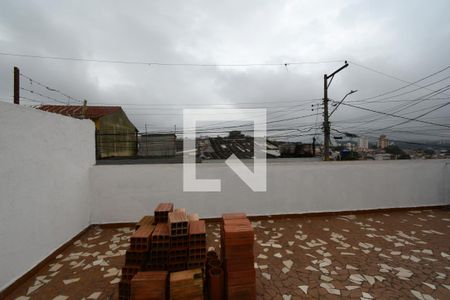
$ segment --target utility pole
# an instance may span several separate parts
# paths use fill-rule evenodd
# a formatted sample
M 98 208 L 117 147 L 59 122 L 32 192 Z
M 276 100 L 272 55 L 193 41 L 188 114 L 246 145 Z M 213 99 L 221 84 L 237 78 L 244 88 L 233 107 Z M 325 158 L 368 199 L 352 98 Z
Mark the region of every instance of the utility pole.
M 86 118 L 87 106 L 87 100 L 85 99 L 83 100 L 82 113 L 82 119 L 85 119 Z
M 20 73 L 19 68 L 15 67 L 14 68 L 14 104 L 20 105 Z
M 328 79 L 327 74 L 324 74 L 324 96 L 323 100 L 324 110 L 324 120 L 323 124 L 324 136 L 324 159 L 325 161 L 329 161 L 329 154 L 330 134 L 330 128 L 328 110 L 328 85 L 327 81 Z
M 324 136 L 324 158 L 325 162 L 330 160 L 329 154 L 330 142 L 330 128 L 328 108 L 329 99 L 328 98 L 328 89 L 333 79 L 335 74 L 336 74 L 345 68 L 349 66 L 346 60 L 345 64 L 337 70 L 335 71 L 331 74 L 330 75 L 324 74 L 324 96 L 323 100 L 324 110 L 324 120 L 323 124 Z M 330 79 L 329 83 L 328 79 Z
M 312 152 L 314 158 L 315 156 L 316 141 L 316 137 L 314 135 L 313 139 L 312 148 Z

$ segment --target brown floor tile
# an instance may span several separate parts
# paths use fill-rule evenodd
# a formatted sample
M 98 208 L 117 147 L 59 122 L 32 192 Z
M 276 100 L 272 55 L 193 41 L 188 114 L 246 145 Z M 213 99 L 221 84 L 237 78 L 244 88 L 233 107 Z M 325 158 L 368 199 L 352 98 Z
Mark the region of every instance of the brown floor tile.
M 292 299 L 358 299 L 366 294 L 379 299 L 414 299 L 413 291 L 439 299 L 450 299 L 450 211 L 443 209 L 435 209 L 347 215 L 282 218 L 267 218 L 253 223 L 255 230 L 255 248 L 257 268 L 257 299 L 266 299 Z M 29 288 L 41 284 L 39 288 L 28 295 L 32 299 L 52 299 L 61 294 L 73 299 L 81 299 L 95 292 L 101 292 L 99 299 L 117 299 L 117 280 L 120 276 L 118 272 L 124 263 L 124 254 L 128 244 L 128 239 L 132 232 L 130 228 L 108 229 L 93 228 L 78 241 L 9 296 L 7 300 L 26 295 Z M 219 251 L 220 237 L 219 223 L 207 223 L 207 245 Z M 63 280 L 78 279 L 75 283 L 65 284 Z M 308 286 L 307 295 L 298 286 Z M 325 282 L 330 290 L 320 287 Z M 347 290 L 352 286 L 356 286 L 354 290 Z

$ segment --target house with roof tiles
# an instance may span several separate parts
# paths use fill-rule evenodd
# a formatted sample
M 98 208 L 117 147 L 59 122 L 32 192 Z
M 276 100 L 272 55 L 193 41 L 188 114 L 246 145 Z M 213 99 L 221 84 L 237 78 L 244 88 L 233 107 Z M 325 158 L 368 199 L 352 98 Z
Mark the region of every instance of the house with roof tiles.
M 121 157 L 128 157 L 137 155 L 137 136 L 138 130 L 130 120 L 120 106 L 99 106 L 55 105 L 41 105 L 36 107 L 41 110 L 80 119 L 90 119 L 95 123 L 96 133 L 96 158 Z

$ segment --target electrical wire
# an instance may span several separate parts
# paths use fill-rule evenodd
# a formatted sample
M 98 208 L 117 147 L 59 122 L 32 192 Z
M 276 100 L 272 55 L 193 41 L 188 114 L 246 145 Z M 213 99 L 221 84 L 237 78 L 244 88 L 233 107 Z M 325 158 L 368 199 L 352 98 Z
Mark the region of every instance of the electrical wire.
M 32 94 L 36 94 L 37 95 L 54 101 L 62 104 L 66 104 L 66 103 L 61 101 L 58 99 L 48 96 L 32 90 L 30 90 L 26 88 L 20 87 L 20 89 L 28 92 Z
M 412 141 L 407 141 L 399 139 L 394 139 L 390 138 L 389 140 L 397 143 L 404 143 L 413 145 L 430 146 L 438 147 L 439 148 L 450 149 L 450 146 L 443 145 L 432 143 L 423 143 Z M 367 137 L 375 139 L 376 139 L 379 137 L 371 135 L 367 135 Z M 333 130 L 335 130 L 334 128 Z
M 430 98 L 450 89 L 450 85 L 447 85 L 437 90 L 427 94 L 421 96 L 417 98 L 412 101 L 414 103 L 406 104 L 402 104 L 389 108 L 389 110 L 383 112 L 388 113 L 395 114 L 399 112 L 403 111 L 419 104 L 429 99 Z M 385 117 L 380 117 L 373 119 L 364 121 L 364 125 L 378 121 L 384 118 Z M 372 116 L 377 115 L 376 113 L 371 115 L 363 117 L 363 119 L 365 119 Z M 335 102 L 337 101 L 333 100 L 331 101 Z M 422 111 L 423 109 L 419 110 Z
M 33 102 L 42 104 L 43 102 L 41 101 L 29 98 L 28 97 L 20 96 L 20 100 L 21 99 Z
M 334 60 L 312 61 L 304 61 L 276 63 L 255 63 L 233 64 L 225 64 L 203 63 L 174 63 L 155 61 L 135 61 L 121 60 L 99 59 L 91 59 L 76 57 L 50 56 L 39 55 L 23 54 L 4 52 L 0 52 L 0 55 L 5 56 L 28 58 L 46 59 L 55 60 L 67 61 L 90 62 L 102 63 L 123 64 L 134 65 L 157 66 L 171 66 L 194 67 L 253 67 L 270 66 L 268 67 L 278 66 L 285 67 L 291 65 L 323 64 L 332 63 L 336 63 L 344 61 L 342 60 Z
M 367 117 L 358 118 L 363 120 L 361 121 L 336 121 L 332 123 L 335 123 L 341 124 L 344 123 L 354 123 L 352 124 L 358 123 L 362 123 L 362 125 L 366 125 L 373 122 L 385 119 L 388 116 L 380 116 L 382 117 L 377 117 L 373 119 L 367 120 Z M 403 114 L 402 116 L 406 116 L 419 112 L 423 112 L 424 108 L 422 108 L 417 110 L 408 112 Z M 374 113 L 369 116 L 379 116 L 379 114 L 375 113 Z M 429 108 L 432 108 L 437 107 L 441 105 L 439 104 L 431 107 Z M 395 111 L 388 110 L 387 112 L 395 113 Z M 449 97 L 447 100 L 450 99 Z
M 353 105 L 348 103 L 344 103 L 343 101 L 342 105 L 343 105 L 358 109 L 368 111 L 393 117 L 408 120 L 414 121 L 422 123 L 429 124 L 442 127 L 450 128 L 450 126 L 448 125 L 441 124 L 432 122 L 425 121 L 412 119 L 413 118 L 402 117 L 404 116 L 397 115 L 390 113 L 382 112 L 371 109 L 366 108 L 358 106 Z M 332 102 L 336 102 L 338 101 L 334 101 Z
M 69 99 L 69 104 L 70 102 L 70 100 L 77 101 L 75 102 L 83 103 L 83 101 L 77 99 L 67 94 L 62 92 L 59 90 L 48 86 L 22 73 L 19 75 L 29 80 L 31 85 L 34 83 L 48 90 L 49 91 L 58 93 L 63 96 Z
M 405 80 L 393 75 L 388 74 L 386 73 L 364 65 L 349 60 L 350 63 L 359 67 L 373 72 L 395 80 L 403 82 L 409 84 L 407 85 L 412 85 L 429 90 L 430 91 L 434 91 L 430 89 L 429 88 L 418 85 L 416 83 Z M 443 69 L 447 69 L 449 67 L 447 67 Z
M 383 130 L 402 125 L 408 123 L 412 121 L 416 121 L 420 118 L 431 113 L 440 109 L 450 104 L 450 101 L 439 106 L 417 116 L 410 120 L 407 120 L 397 124 L 391 125 L 377 130 Z
M 404 86 L 385 92 L 381 93 L 377 95 L 352 101 L 348 101 L 350 102 L 361 101 L 369 100 L 387 95 L 398 91 L 415 85 L 420 82 L 437 75 L 449 69 L 450 69 L 450 66 L 446 66 L 438 71 L 417 80 L 413 82 L 411 82 Z M 360 67 L 362 67 L 386 76 L 399 80 L 403 82 L 408 82 L 405 80 L 403 80 L 393 76 L 380 72 L 368 67 L 363 66 L 359 64 L 352 62 L 354 64 Z M 450 78 L 449 76 L 438 81 L 429 84 L 424 86 L 419 86 L 419 88 L 415 90 L 404 93 L 405 94 L 413 92 L 427 87 L 440 82 L 449 78 Z M 404 94 L 399 94 L 402 95 Z M 395 95 L 398 96 L 400 95 Z

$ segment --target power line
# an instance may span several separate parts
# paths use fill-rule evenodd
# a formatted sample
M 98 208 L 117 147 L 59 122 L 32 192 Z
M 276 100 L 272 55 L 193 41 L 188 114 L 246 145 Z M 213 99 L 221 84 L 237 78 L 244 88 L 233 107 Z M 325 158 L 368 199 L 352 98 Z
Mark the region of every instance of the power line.
M 61 101 L 58 99 L 42 94 L 38 92 L 21 87 L 20 89 L 28 92 L 32 94 L 35 94 L 40 96 L 54 101 L 62 104 L 66 104 L 66 103 Z
M 195 129 L 197 134 L 198 133 L 206 133 L 225 132 L 229 132 L 230 128 L 234 128 L 234 126 L 227 126 L 225 127 L 218 127 L 212 128 L 204 127 L 206 128 L 196 127 Z M 301 130 L 298 128 L 305 128 L 312 127 L 313 123 L 309 122 L 311 123 L 306 123 L 299 126 L 297 125 L 294 127 L 289 127 L 283 126 L 285 127 L 269 128 L 265 130 L 267 131 L 284 131 L 288 130 L 303 131 L 303 129 Z M 165 129 L 149 131 L 149 133 L 165 133 L 169 132 L 173 133 L 183 133 L 184 129 L 182 128 L 176 131 L 176 132 L 172 129 L 166 128 Z M 245 132 L 253 131 L 253 129 L 242 128 L 244 129 L 239 129 L 240 131 Z M 246 125 L 239 125 L 242 126 L 246 126 L 249 124 L 244 124 Z M 195 130 L 192 128 L 190 129 L 186 129 L 189 130 Z M 145 128 L 143 127 L 138 127 L 141 128 Z M 217 131 L 217 130 L 221 130 L 222 131 Z
M 384 99 L 369 101 L 360 100 L 350 101 L 347 102 L 351 103 L 355 103 L 372 104 L 388 103 L 405 102 L 410 102 L 418 100 L 416 99 L 418 98 L 410 99 L 400 99 L 384 98 Z M 425 100 L 430 101 L 438 101 L 447 100 L 450 98 L 448 97 L 439 97 L 435 98 L 428 98 Z
M 409 131 L 401 130 L 394 130 L 389 133 L 391 134 L 396 134 L 396 133 L 404 135 L 405 134 L 418 136 L 422 136 L 431 137 L 429 136 L 435 137 L 447 139 L 449 139 L 450 137 L 449 135 L 435 134 L 427 132 L 425 133 Z M 371 132 L 376 133 L 373 131 L 368 131 Z
M 428 146 L 432 146 L 440 148 L 450 149 L 450 146 L 443 145 L 430 143 L 422 143 L 418 142 L 401 140 L 397 139 L 392 139 L 390 138 L 389 140 L 394 142 L 401 143 L 409 144 L 414 145 Z M 366 136 L 372 138 L 376 139 L 379 137 L 375 136 L 368 135 Z
M 265 123 L 266 125 L 275 123 L 287 121 L 291 120 L 295 120 L 309 117 L 317 115 L 315 113 L 313 114 L 303 115 L 301 116 L 289 118 L 278 120 L 270 121 Z M 235 128 L 246 127 L 254 125 L 252 124 L 254 123 L 249 123 L 249 124 L 233 126 L 229 126 L 220 128 L 218 129 Z
M 84 102 L 71 96 L 57 89 L 53 88 L 38 81 L 34 79 L 33 79 L 26 75 L 22 73 L 19 75 L 29 80 L 31 85 L 34 83 L 46 89 L 51 92 L 55 92 L 69 99 L 69 104 L 71 99 L 80 103 L 82 103 Z
M 309 133 L 307 134 L 289 134 L 283 135 L 271 136 L 267 136 L 268 138 L 272 137 L 283 138 L 290 138 L 301 137 L 310 136 L 314 136 L 314 133 Z
M 404 95 L 412 93 L 425 88 L 436 84 L 446 80 L 450 78 L 450 76 L 448 76 L 446 77 L 441 79 L 437 81 L 435 81 L 423 86 L 410 91 L 409 91 L 394 95 L 393 97 L 403 96 Z M 380 101 L 383 100 L 388 100 L 392 99 L 391 97 L 387 97 L 385 98 L 379 99 Z M 441 88 L 437 89 L 439 90 L 435 90 L 429 89 L 430 91 L 435 92 L 439 91 Z
M 278 117 L 287 115 L 294 112 L 296 113 L 301 111 L 305 111 L 307 109 L 300 109 L 295 111 L 291 110 L 296 106 L 293 106 L 289 112 L 285 113 L 283 112 L 284 109 L 278 110 L 280 111 L 273 112 L 273 114 L 282 113 L 284 113 L 284 114 L 276 116 Z M 224 124 L 228 124 L 236 121 L 231 120 L 229 121 L 225 121 L 212 124 L 208 125 L 209 126 L 214 126 Z M 255 116 L 258 117 L 266 115 L 267 114 L 262 114 L 260 115 Z M 271 121 L 269 121 L 265 123 L 270 125 Z M 274 115 L 273 115 L 269 117 L 274 117 Z M 268 115 L 271 113 L 269 112 L 267 115 Z M 301 105 L 296 105 L 299 106 L 303 106 Z M 199 127 L 200 129 L 203 127 Z M 246 125 L 241 125 L 244 126 Z M 206 129 L 208 128 L 207 126 Z M 248 126 L 250 126 L 249 124 Z M 205 128 L 204 126 L 203 128 Z
M 389 116 L 418 122 L 433 125 L 443 127 L 450 128 L 450 126 L 448 125 L 441 124 L 432 122 L 424 121 L 420 120 L 416 120 L 412 118 L 408 118 L 403 116 L 397 115 L 390 113 L 382 112 L 371 109 L 366 108 L 358 106 L 356 106 L 345 102 L 341 104 L 344 105 L 362 110 L 368 111 L 372 112 Z M 335 101 L 331 100 L 334 102 L 337 102 Z
M 319 112 L 319 108 L 316 108 L 316 116 L 314 124 L 315 124 L 315 128 L 316 128 L 314 132 L 314 138 L 316 138 L 317 133 L 317 129 L 321 129 L 322 128 L 318 127 L 318 120 Z
M 446 135 L 439 134 L 439 132 L 439 131 L 444 130 L 448 131 L 448 129 L 446 128 L 424 129 L 421 130 L 416 128 L 415 126 L 414 131 L 408 130 L 402 130 L 407 128 L 403 128 L 400 130 L 396 129 L 384 131 L 385 134 L 393 134 L 398 133 L 403 134 L 418 135 L 425 136 L 429 137 L 430 136 L 448 139 L 450 136 Z M 355 132 L 355 128 L 349 130 L 356 133 L 360 135 L 366 135 L 369 133 L 377 133 L 377 134 L 381 131 L 377 129 L 370 130 L 370 129 L 361 130 L 359 127 Z M 344 134 L 345 132 L 340 131 L 336 130 L 336 131 Z M 341 129 L 341 130 L 345 131 L 349 131 L 347 130 Z M 434 132 L 438 133 L 438 134 L 434 134 Z
M 37 55 L 0 52 L 0 55 L 7 56 L 27 58 L 47 59 L 54 60 L 69 61 L 90 62 L 103 63 L 122 64 L 135 65 L 158 66 L 171 66 L 194 67 L 253 67 L 270 66 L 268 67 L 278 66 L 285 67 L 291 65 L 321 64 L 342 62 L 342 60 L 334 60 L 312 61 L 299 61 L 295 62 L 273 63 L 255 63 L 233 64 L 225 64 L 203 63 L 174 63 L 155 61 L 140 61 L 122 60 L 100 59 L 91 59 L 76 57 L 50 56 Z
M 285 134 L 285 132 L 296 131 L 294 132 L 303 133 L 308 132 L 314 129 L 314 128 L 309 125 L 307 126 L 303 126 L 307 128 L 301 130 L 297 128 L 273 128 L 265 130 L 264 132 L 280 132 L 280 135 L 281 134 Z M 210 130 L 204 131 L 200 130 L 195 132 L 197 133 L 195 134 L 212 134 L 225 133 L 229 133 L 229 130 Z M 169 131 L 148 131 L 150 132 L 146 132 L 146 134 L 152 134 L 169 133 Z M 243 132 L 254 132 L 254 130 L 252 129 L 244 129 L 239 131 Z M 183 133 L 182 131 L 178 132 L 171 131 L 170 133 Z M 108 135 L 117 135 L 114 133 L 110 134 L 105 134 Z M 270 136 L 279 135 L 279 134 L 278 134 L 273 134 Z
M 364 65 L 353 62 L 351 62 L 352 64 L 364 69 L 368 70 L 387 77 L 393 79 L 412 85 L 419 87 L 419 88 L 428 90 L 432 92 L 434 92 L 434 90 L 427 88 L 429 87 L 424 87 L 416 84 L 416 83 L 408 81 L 392 75 L 386 73 L 375 69 L 370 67 L 364 66 Z M 450 96 L 449 94 L 445 94 L 445 95 Z
M 369 100 L 390 94 L 406 88 L 412 86 L 416 86 L 420 87 L 418 89 L 401 94 L 395 96 L 398 96 L 413 92 L 418 90 L 419 89 L 423 89 L 429 86 L 440 82 L 449 78 L 450 77 L 447 77 L 438 81 L 429 84 L 424 86 L 419 86 L 416 84 L 418 83 L 432 77 L 445 71 L 449 69 L 450 67 L 450 66 L 447 66 L 442 69 L 424 77 L 417 80 L 413 82 L 409 82 L 405 80 L 399 78 L 376 70 L 353 62 L 350 62 L 357 66 L 361 67 L 385 76 L 408 83 L 407 85 L 373 96 L 356 100 L 350 102 Z
M 179 110 L 169 108 L 157 109 L 148 108 L 144 109 L 134 108 L 124 108 L 128 113 L 126 114 L 135 115 L 166 115 L 183 116 L 183 109 L 177 109 Z M 273 116 L 276 114 L 289 114 L 301 111 L 309 110 L 309 105 L 305 104 L 300 104 L 298 105 L 281 106 L 266 108 L 267 114 Z M 221 108 L 217 108 L 217 112 L 209 112 L 208 115 L 234 114 L 235 113 L 225 113 L 220 112 Z M 244 109 L 253 109 L 251 108 L 241 108 Z M 152 112 L 145 112 L 150 110 Z M 177 112 L 171 112 L 175 110 Z M 159 112 L 154 112 L 156 110 Z
M 388 74 L 386 73 L 364 65 L 349 60 L 350 63 L 359 67 L 373 72 L 395 80 L 403 82 L 409 84 L 417 86 L 415 83 L 402 79 L 393 75 Z
M 368 117 L 361 117 L 357 119 L 353 119 L 349 121 L 340 120 L 332 122 L 334 123 L 343 124 L 354 124 L 363 123 L 363 125 L 370 123 L 386 118 L 386 116 L 382 116 L 374 119 L 369 120 L 365 119 Z M 421 108 L 421 109 L 405 113 L 403 116 L 412 114 L 423 111 L 423 108 Z M 376 115 L 378 116 L 380 114 L 374 113 L 370 115 Z M 433 106 L 433 108 L 436 107 L 438 106 Z M 447 100 L 450 99 L 450 98 L 447 98 Z M 443 117 L 440 117 L 441 120 Z M 448 119 L 448 117 L 444 117 L 446 118 Z M 362 121 L 357 121 L 360 120 Z
M 29 98 L 24 96 L 20 96 L 20 100 L 21 99 L 29 101 L 38 103 L 42 104 L 44 102 L 42 101 L 41 101 Z
M 447 102 L 437 107 L 422 114 L 413 118 L 414 119 L 408 120 L 407 120 L 403 122 L 396 124 L 388 126 L 384 128 L 379 129 L 379 130 L 383 130 L 398 126 L 402 125 L 406 123 L 408 123 L 412 121 L 416 121 L 420 118 L 431 113 L 444 107 L 450 104 L 450 102 Z
M 306 103 L 320 100 L 322 100 L 317 98 L 313 98 L 309 99 L 304 99 L 288 100 L 278 101 L 280 100 L 272 101 L 265 101 L 245 102 L 241 102 L 219 103 L 199 103 L 201 102 L 193 103 L 180 104 L 174 103 L 114 103 L 94 102 L 90 102 L 91 104 L 100 105 L 108 105 L 125 106 L 152 107 L 165 107 L 172 108 L 176 107 L 197 106 L 201 107 L 222 106 L 247 105 L 275 104 L 284 103 L 291 103 L 296 102 L 294 103 L 302 102 Z
M 300 130 L 296 128 L 280 128 L 282 129 L 274 128 L 265 130 L 264 132 L 280 132 L 293 131 L 301 133 L 306 132 L 308 132 L 314 129 L 313 127 L 309 127 L 309 128 L 301 130 Z M 228 130 L 221 130 L 211 131 L 207 130 L 209 131 L 196 131 L 197 134 L 203 134 L 207 133 L 211 134 L 216 133 L 227 133 L 230 131 Z M 244 130 L 239 130 L 242 132 L 259 132 L 252 129 L 242 129 Z
M 182 129 L 185 130 L 193 130 L 195 129 L 196 131 L 201 129 L 205 130 L 226 129 L 235 129 L 244 127 L 248 127 L 253 125 L 253 123 L 249 123 L 240 125 L 236 125 L 220 127 L 209 127 L 212 126 L 230 122 L 234 122 L 232 121 L 224 121 L 222 122 L 216 123 L 212 125 L 204 126 L 206 127 L 199 127 L 187 129 Z M 307 114 L 309 115 L 305 115 L 294 117 L 281 119 L 271 120 L 273 121 L 268 121 L 264 124 L 270 124 L 287 121 L 300 119 L 305 118 L 312 116 L 315 116 L 315 114 Z M 262 116 L 265 114 L 261 115 Z
M 367 122 L 365 120 L 359 121 L 355 120 L 347 121 L 341 120 L 340 120 L 332 122 L 335 124 L 359 124 Z M 427 118 L 427 120 L 432 120 L 443 119 L 447 120 L 450 118 L 447 116 L 441 116 L 437 117 Z M 447 129 L 443 129 L 441 130 L 445 130 Z M 427 125 L 429 126 L 431 126 L 432 125 Z M 422 125 L 425 126 L 427 126 L 426 125 Z
M 240 131 L 252 131 L 251 129 L 241 128 L 244 127 L 248 127 L 254 125 L 253 123 L 249 123 L 247 124 L 237 125 L 217 127 L 192 128 L 185 129 L 181 129 L 174 132 L 173 130 L 168 130 L 168 131 L 176 133 L 184 133 L 184 131 L 191 131 L 195 130 L 197 134 L 198 133 L 213 133 L 218 131 L 216 130 L 222 130 L 219 132 L 227 132 L 232 129 L 238 129 L 238 127 Z M 315 114 L 308 114 L 310 115 L 305 115 L 296 117 L 277 120 L 267 122 L 264 124 L 270 124 L 287 121 L 291 120 L 295 120 L 305 118 L 312 116 L 315 116 Z M 272 131 L 281 130 L 278 128 L 274 128 L 270 129 L 265 130 L 267 131 Z M 305 127 L 311 126 L 312 125 L 308 124 L 302 126 Z M 288 128 L 289 131 L 293 128 Z M 163 131 L 158 131 L 161 132 Z
M 410 141 L 406 141 L 395 139 L 390 139 L 391 141 L 399 143 L 403 143 L 415 145 L 430 146 L 438 147 L 441 148 L 450 149 L 450 146 L 435 144 L 430 144 L 415 142 Z
M 293 113 L 297 113 L 301 111 L 309 110 L 310 109 L 301 108 L 306 105 L 307 104 L 297 104 L 299 105 L 289 106 L 288 107 L 288 112 L 284 112 L 287 108 L 283 108 L 279 109 L 276 111 L 272 112 L 268 112 L 267 115 L 269 118 L 281 113 L 283 115 L 277 115 L 277 117 L 279 117 L 287 115 Z M 213 126 L 227 124 L 238 121 L 239 120 L 230 120 L 228 121 L 223 121 L 207 125 L 208 126 L 201 126 L 194 128 L 197 130 L 206 130 L 210 128 Z M 246 124 L 244 125 L 238 125 L 241 126 L 251 126 L 251 124 Z M 144 113 L 142 114 L 137 114 L 140 115 L 152 115 L 150 114 Z M 228 126 L 227 128 L 234 128 L 236 125 L 232 126 Z M 260 114 L 262 115 L 257 115 L 259 116 L 263 116 L 267 114 Z M 182 114 L 173 114 L 176 115 L 184 115 Z M 130 113 L 128 114 L 132 115 L 136 114 Z M 300 108 L 301 109 L 295 109 L 296 107 Z M 267 122 L 270 124 L 271 122 L 272 121 Z M 224 128 L 222 127 L 217 127 L 220 128 Z M 217 114 L 221 114 L 223 113 L 219 113 Z M 168 114 L 166 115 L 170 115 L 172 114 Z M 296 118 L 293 119 L 297 119 L 297 116 Z M 159 114 L 154 114 L 157 115 Z
M 297 129 L 291 129 L 293 130 L 282 131 L 279 133 L 272 134 L 266 137 L 274 137 L 281 136 L 295 132 L 297 132 Z
M 402 108 L 400 108 L 394 111 L 390 111 L 393 113 L 397 113 L 401 111 L 403 111 L 419 104 L 425 101 L 429 98 L 442 93 L 450 89 L 450 85 L 447 85 L 437 90 L 422 96 L 418 98 L 414 101 L 412 101 L 413 103 L 408 104 Z
M 401 104 L 390 108 L 388 111 L 390 113 L 397 113 L 401 111 L 403 111 L 419 104 L 427 100 L 432 97 L 450 89 L 450 85 L 447 85 L 437 90 L 427 94 L 421 96 L 411 101 L 415 103 L 405 104 L 406 105 Z M 365 120 L 364 123 L 365 124 L 371 123 L 379 120 L 383 119 L 383 117 L 379 117 L 371 120 Z M 373 114 L 370 116 L 372 116 L 377 114 Z M 415 112 L 411 112 L 409 113 L 413 113 Z M 367 116 L 363 118 L 367 118 Z
M 407 104 L 403 106 L 401 105 L 394 107 L 391 108 L 387 111 L 390 113 L 395 114 L 399 112 L 403 111 L 419 104 L 425 101 L 429 98 L 444 92 L 445 91 L 449 89 L 450 89 L 450 85 L 446 85 L 448 86 L 443 87 L 436 91 L 427 94 L 415 99 L 416 100 L 412 101 L 414 103 Z M 377 121 L 381 119 L 383 119 L 383 117 L 379 117 L 381 118 L 376 118 L 365 122 L 365 124 L 371 123 Z M 408 114 L 418 112 L 416 111 L 407 113 Z M 422 111 L 424 109 L 422 109 L 418 111 Z

